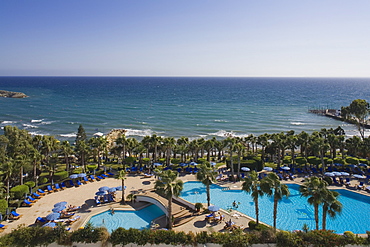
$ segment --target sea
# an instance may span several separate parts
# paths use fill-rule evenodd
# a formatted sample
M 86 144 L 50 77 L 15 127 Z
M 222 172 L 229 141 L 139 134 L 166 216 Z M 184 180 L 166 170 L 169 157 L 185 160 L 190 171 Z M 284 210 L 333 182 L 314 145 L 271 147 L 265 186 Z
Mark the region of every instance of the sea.
M 190 139 L 203 138 L 208 139 L 214 137 L 221 139 L 229 135 L 243 137 L 253 134 L 257 136 L 266 133 L 276 133 L 294 130 L 296 134 L 305 131 L 309 133 L 323 129 L 342 127 L 348 137 L 358 135 L 356 126 L 326 117 L 309 113 L 308 109 L 322 109 L 326 108 L 339 109 L 343 106 L 348 106 L 354 99 L 364 99 L 370 102 L 370 78 L 301 78 L 203 77 L 0 77 L 0 90 L 22 92 L 29 96 L 23 99 L 7 98 L 0 98 L 0 128 L 9 125 L 28 130 L 33 135 L 51 135 L 60 140 L 74 141 L 80 123 L 89 137 L 106 134 L 113 129 L 126 129 L 126 137 L 133 137 L 140 140 L 145 136 L 154 134 L 165 137 L 178 137 L 185 136 Z

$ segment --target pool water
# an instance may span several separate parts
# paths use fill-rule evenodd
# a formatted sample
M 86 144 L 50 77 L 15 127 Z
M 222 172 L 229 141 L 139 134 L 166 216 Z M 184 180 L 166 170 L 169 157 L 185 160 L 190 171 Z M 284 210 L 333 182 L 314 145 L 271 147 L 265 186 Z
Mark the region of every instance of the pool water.
M 138 211 L 120 210 L 115 210 L 113 215 L 109 210 L 93 216 L 90 218 L 89 223 L 92 223 L 93 226 L 98 227 L 104 226 L 110 232 L 120 227 L 127 229 L 131 228 L 140 229 L 149 228 L 151 221 L 165 214 L 158 206 L 154 205 L 150 205 Z
M 337 233 L 342 233 L 345 231 L 350 231 L 360 234 L 365 234 L 367 230 L 370 230 L 370 197 L 342 189 L 335 190 L 340 193 L 339 201 L 343 204 L 342 213 L 333 220 L 327 215 L 327 229 L 333 230 Z M 314 212 L 313 206 L 309 205 L 306 197 L 301 197 L 299 190 L 299 185 L 293 184 L 288 184 L 290 195 L 287 199 L 284 199 L 278 203 L 277 222 L 277 228 L 283 230 L 301 230 L 304 224 L 308 225 L 310 229 L 315 229 Z M 240 190 L 223 190 L 219 185 L 211 185 L 211 204 L 216 205 L 226 210 L 230 209 L 237 210 L 251 217 L 255 218 L 255 208 L 254 203 L 250 195 L 244 191 Z M 204 185 L 200 182 L 186 182 L 180 197 L 190 202 L 195 203 L 197 202 L 206 203 L 206 190 Z M 269 225 L 273 225 L 273 198 L 264 196 L 259 198 L 259 220 Z M 319 226 L 321 230 L 321 222 L 322 214 L 320 210 L 319 215 L 320 222 Z M 237 208 L 232 205 L 236 200 Z

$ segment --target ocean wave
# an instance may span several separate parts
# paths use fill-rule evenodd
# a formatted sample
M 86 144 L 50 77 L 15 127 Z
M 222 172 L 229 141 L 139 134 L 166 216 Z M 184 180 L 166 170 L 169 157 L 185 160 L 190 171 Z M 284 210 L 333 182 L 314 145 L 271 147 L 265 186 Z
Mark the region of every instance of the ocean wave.
M 70 138 L 75 137 L 76 137 L 76 134 L 78 133 L 70 133 L 68 134 L 59 134 L 59 136 L 64 137 Z
M 25 129 L 33 128 L 37 128 L 39 127 L 34 125 L 28 124 L 22 124 Z
M 29 122 L 34 123 L 40 123 L 45 119 L 38 119 L 40 120 L 34 119 L 33 119 Z
M 97 132 L 92 135 L 94 136 L 98 136 L 99 137 L 104 136 L 104 133 L 100 132 Z
M 38 135 L 43 136 L 47 136 L 51 134 L 47 133 L 42 133 L 38 131 L 34 132 L 29 131 L 29 135 L 30 134 L 33 136 Z
M 294 125 L 305 125 L 305 123 L 299 122 L 292 122 L 289 124 Z
M 231 131 L 221 130 L 218 131 L 214 133 L 211 133 L 210 135 L 222 137 L 235 136 L 235 132 Z
M 44 121 L 46 122 L 43 121 L 41 122 L 40 123 L 40 124 L 45 125 L 49 125 L 55 122 L 56 121 Z
M 11 124 L 16 123 L 16 121 L 2 121 L 1 124 Z
M 230 121 L 224 120 L 215 119 L 214 122 L 222 122 L 226 123 Z
M 144 137 L 145 136 L 151 136 L 153 133 L 154 132 L 150 129 L 141 130 L 133 129 L 126 129 L 126 131 L 125 135 L 128 136 L 140 136 Z

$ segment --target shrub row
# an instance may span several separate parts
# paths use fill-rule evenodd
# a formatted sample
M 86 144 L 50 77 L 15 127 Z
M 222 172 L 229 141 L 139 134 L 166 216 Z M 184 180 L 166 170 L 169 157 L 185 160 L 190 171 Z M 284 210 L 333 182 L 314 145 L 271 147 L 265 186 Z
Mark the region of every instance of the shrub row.
M 241 230 L 236 230 L 232 232 L 204 232 L 195 233 L 191 232 L 187 233 L 164 230 L 151 230 L 147 229 L 143 230 L 118 228 L 109 235 L 108 231 L 104 228 L 97 228 L 87 224 L 84 229 L 79 229 L 73 232 L 68 232 L 61 225 L 54 229 L 45 227 L 20 227 L 10 233 L 0 237 L 0 247 L 7 246 L 38 246 L 42 245 L 46 246 L 51 243 L 56 242 L 61 245 L 69 246 L 72 243 L 95 243 L 100 241 L 103 243 L 111 242 L 114 246 L 118 245 L 123 246 L 131 243 L 139 245 L 151 244 L 190 245 L 212 243 L 220 244 L 226 247 L 239 247 L 249 246 L 253 244 L 275 243 L 279 246 L 301 247 L 306 246 L 344 246 L 348 244 L 366 245 L 370 244 L 370 238 L 364 238 L 358 237 L 350 232 L 346 232 L 342 235 L 336 234 L 328 230 L 320 230 L 292 232 L 280 231 L 276 233 L 271 229 L 263 227 L 258 231 L 252 231 L 245 233 Z

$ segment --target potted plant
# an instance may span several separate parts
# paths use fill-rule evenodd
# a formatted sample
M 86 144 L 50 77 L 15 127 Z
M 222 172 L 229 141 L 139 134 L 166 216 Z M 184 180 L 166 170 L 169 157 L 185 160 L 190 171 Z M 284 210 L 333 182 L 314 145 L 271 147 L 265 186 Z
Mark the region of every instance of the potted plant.
M 195 207 L 197 212 L 201 212 L 199 211 L 203 208 L 203 204 L 198 202 L 199 203 L 195 203 Z

